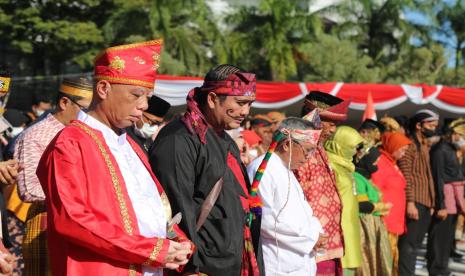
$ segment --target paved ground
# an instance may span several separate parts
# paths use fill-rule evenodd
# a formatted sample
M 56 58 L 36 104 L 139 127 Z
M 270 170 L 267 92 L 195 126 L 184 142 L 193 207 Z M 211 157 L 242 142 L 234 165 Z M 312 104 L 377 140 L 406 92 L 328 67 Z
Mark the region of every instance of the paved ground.
M 457 259 L 450 259 L 449 263 L 449 267 L 452 273 L 451 275 L 456 276 L 465 276 L 465 258 L 464 256 L 461 260 Z M 426 267 L 426 261 L 424 255 L 425 257 L 426 251 L 426 243 L 425 241 L 422 248 L 421 248 L 419 256 L 417 258 L 417 264 L 416 275 L 421 276 L 428 276 L 428 273 Z M 461 253 L 465 256 L 465 245 L 460 245 L 462 246 L 458 246 L 457 252 Z

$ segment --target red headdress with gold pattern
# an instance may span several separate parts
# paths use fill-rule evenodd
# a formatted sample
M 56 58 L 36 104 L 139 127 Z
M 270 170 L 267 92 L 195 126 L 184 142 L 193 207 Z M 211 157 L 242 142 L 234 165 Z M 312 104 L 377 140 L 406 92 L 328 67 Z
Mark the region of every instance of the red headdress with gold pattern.
M 95 60 L 95 67 L 94 76 L 96 80 L 106 80 L 111 83 L 135 85 L 150 88 L 154 88 L 154 84 L 160 61 L 160 54 L 163 42 L 162 39 L 138 43 L 117 46 L 108 48 L 98 55 Z
M 319 110 L 319 117 L 323 120 L 328 121 L 341 122 L 347 119 L 348 106 L 349 107 L 351 100 L 344 100 L 327 93 L 318 91 L 311 91 L 306 97 L 304 105 L 307 109 L 307 113 L 313 110 Z

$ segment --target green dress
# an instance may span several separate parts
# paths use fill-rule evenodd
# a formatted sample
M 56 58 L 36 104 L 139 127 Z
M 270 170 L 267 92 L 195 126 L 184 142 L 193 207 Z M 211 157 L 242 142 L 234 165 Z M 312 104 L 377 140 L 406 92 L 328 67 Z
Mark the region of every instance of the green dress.
M 360 236 L 363 261 L 361 266 L 356 271 L 355 275 L 366 276 L 377 276 L 392 275 L 392 255 L 387 230 L 379 213 L 375 212 L 370 214 L 360 214 Z M 362 201 L 367 200 L 373 203 L 377 203 L 381 201 L 381 197 L 378 188 L 374 186 L 371 182 L 362 175 L 357 172 L 354 172 L 354 178 L 356 183 L 357 197 Z
M 342 228 L 344 240 L 344 257 L 340 260 L 344 269 L 361 267 L 362 262 L 362 257 L 360 241 L 360 228 L 359 209 L 356 194 L 353 174 L 355 170 L 355 166 L 352 162 L 352 158 L 356 152 L 356 146 L 364 140 L 355 129 L 347 126 L 339 126 L 332 138 L 325 143 L 325 148 L 327 151 L 331 167 L 334 171 L 336 178 L 336 184 L 342 203 Z

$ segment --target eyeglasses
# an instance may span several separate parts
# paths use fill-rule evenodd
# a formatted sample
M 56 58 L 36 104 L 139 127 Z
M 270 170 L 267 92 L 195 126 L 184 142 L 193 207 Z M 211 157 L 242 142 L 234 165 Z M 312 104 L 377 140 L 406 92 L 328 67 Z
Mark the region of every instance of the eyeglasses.
M 304 156 L 308 156 L 312 154 L 313 153 L 315 149 L 314 147 L 310 148 L 306 148 L 301 144 L 298 142 L 294 141 L 294 143 L 298 145 L 302 151 L 302 152 Z
M 150 126 L 159 125 L 163 122 L 160 122 L 156 120 L 151 119 L 146 115 L 143 113 L 144 121 L 146 120 L 146 121 Z
M 85 107 L 73 100 L 74 99 L 68 98 L 71 102 L 78 106 L 80 109 L 81 110 L 84 112 L 88 112 L 88 108 Z

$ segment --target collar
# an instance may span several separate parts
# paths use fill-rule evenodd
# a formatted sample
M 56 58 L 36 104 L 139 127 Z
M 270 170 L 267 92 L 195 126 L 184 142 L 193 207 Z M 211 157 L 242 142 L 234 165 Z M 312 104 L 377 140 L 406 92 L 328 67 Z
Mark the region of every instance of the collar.
M 117 135 L 112 129 L 95 118 L 82 111 L 79 111 L 77 119 L 86 124 L 90 127 L 100 131 L 102 134 L 105 140 L 106 141 L 113 144 L 124 145 L 127 141 L 126 133 L 123 129 L 121 135 Z
M 63 126 L 65 125 L 58 120 L 56 118 L 53 113 L 49 113 L 45 118 L 44 120 L 46 120 L 50 122 L 55 125 L 59 126 Z

